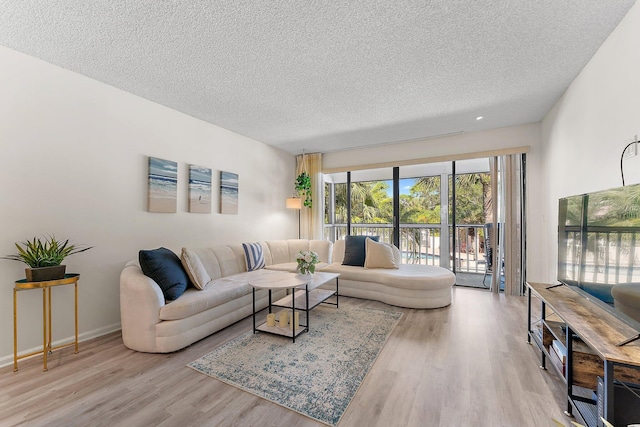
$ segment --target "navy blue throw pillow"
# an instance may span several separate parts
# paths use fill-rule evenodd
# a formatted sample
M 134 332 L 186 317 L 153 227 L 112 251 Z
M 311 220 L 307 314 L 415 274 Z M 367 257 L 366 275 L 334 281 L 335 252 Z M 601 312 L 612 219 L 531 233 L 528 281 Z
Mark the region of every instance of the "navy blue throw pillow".
M 164 295 L 166 300 L 174 300 L 181 296 L 185 291 L 190 282 L 188 276 L 176 254 L 166 248 L 162 247 L 154 250 L 139 250 L 139 263 L 144 274 L 154 280 L 160 287 Z
M 366 253 L 365 250 L 365 239 L 369 238 L 377 242 L 379 241 L 379 236 L 349 236 L 345 236 L 345 253 L 342 265 L 360 266 L 364 267 Z

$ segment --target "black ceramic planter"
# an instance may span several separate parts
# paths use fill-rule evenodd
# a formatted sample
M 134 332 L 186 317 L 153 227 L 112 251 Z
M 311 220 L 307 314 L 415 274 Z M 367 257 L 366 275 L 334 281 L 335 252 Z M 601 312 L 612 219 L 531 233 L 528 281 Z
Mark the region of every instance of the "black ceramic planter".
M 66 265 L 60 265 L 58 266 L 47 267 L 33 268 L 29 268 L 25 269 L 25 273 L 27 282 L 39 282 L 43 281 L 56 280 L 64 278 L 66 269 Z

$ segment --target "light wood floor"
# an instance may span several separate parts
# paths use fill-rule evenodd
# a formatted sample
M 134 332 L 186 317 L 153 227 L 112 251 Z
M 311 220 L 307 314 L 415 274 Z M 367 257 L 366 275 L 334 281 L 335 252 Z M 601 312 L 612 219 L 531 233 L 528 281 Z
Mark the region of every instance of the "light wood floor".
M 512 427 L 553 426 L 552 417 L 569 425 L 569 420 L 564 414 L 563 385 L 553 372 L 539 370 L 539 353 L 526 342 L 526 299 L 493 294 L 477 289 L 455 288 L 452 306 L 443 309 L 427 310 L 401 309 L 405 314 L 342 418 L 339 427 L 410 426 L 507 426 Z M 321 426 L 317 422 L 188 368 L 185 365 L 251 328 L 252 319 L 248 318 L 181 351 L 171 354 L 148 354 L 135 352 L 125 348 L 118 332 L 81 344 L 79 355 L 67 348 L 55 352 L 50 359 L 48 372 L 42 372 L 41 357 L 20 361 L 19 371 L 14 373 L 11 366 L 0 369 L 0 426 L 51 426 Z M 370 307 L 389 307 L 380 303 L 343 297 L 340 303 Z

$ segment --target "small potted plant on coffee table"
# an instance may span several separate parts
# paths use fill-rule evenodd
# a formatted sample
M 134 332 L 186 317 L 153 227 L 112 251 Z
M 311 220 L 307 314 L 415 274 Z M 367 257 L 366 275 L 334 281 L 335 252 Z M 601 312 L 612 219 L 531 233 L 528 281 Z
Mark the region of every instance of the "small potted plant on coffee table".
M 304 275 L 313 275 L 315 271 L 316 265 L 319 261 L 318 253 L 311 251 L 300 251 L 296 257 L 297 267 L 297 271 Z
M 25 269 L 26 281 L 32 282 L 63 279 L 65 276 L 66 265 L 60 265 L 67 256 L 86 251 L 93 247 L 78 247 L 72 244 L 69 244 L 69 240 L 57 240 L 53 235 L 45 238 L 34 238 L 25 242 L 15 243 L 18 253 L 2 257 L 4 259 L 14 260 L 22 262 L 30 267 Z

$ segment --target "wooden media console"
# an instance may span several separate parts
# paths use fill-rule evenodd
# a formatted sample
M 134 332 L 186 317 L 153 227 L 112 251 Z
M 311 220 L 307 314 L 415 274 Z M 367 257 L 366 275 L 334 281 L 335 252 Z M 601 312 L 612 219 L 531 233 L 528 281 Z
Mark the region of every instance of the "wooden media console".
M 620 345 L 639 334 L 636 330 L 597 303 L 567 286 L 537 283 L 527 283 L 528 307 L 528 342 L 536 344 L 541 352 L 541 368 L 546 369 L 548 359 L 555 363 L 551 364 L 567 385 L 567 415 L 575 415 L 580 422 L 591 427 L 600 425 L 598 419 L 602 417 L 617 426 L 629 419 L 640 423 L 640 339 Z M 553 345 L 554 339 L 563 344 L 566 352 L 565 364 L 558 366 L 558 357 Z M 626 405 L 622 408 L 615 404 L 616 399 L 622 402 L 623 394 L 632 398 L 635 405 Z

